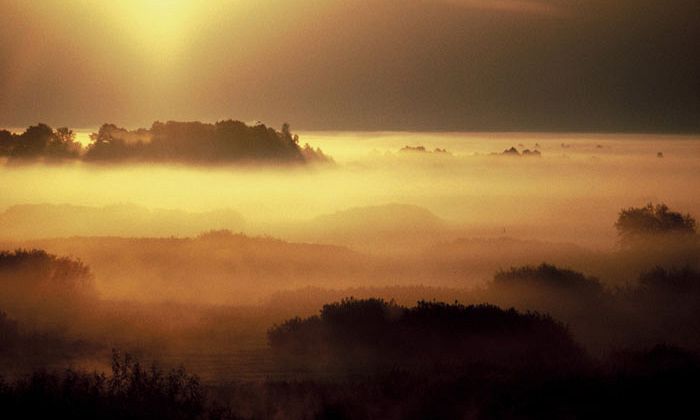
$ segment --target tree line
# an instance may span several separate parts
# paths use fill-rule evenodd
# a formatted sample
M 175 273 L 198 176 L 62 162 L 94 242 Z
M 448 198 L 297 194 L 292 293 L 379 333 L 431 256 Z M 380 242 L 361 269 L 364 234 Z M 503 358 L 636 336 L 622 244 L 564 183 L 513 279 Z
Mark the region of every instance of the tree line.
M 104 163 L 135 162 L 166 162 L 204 164 L 219 164 L 235 162 L 267 162 L 288 163 L 331 162 L 330 158 L 319 149 L 306 144 L 301 147 L 298 135 L 292 133 L 289 124 L 284 124 L 279 131 L 262 124 L 248 125 L 240 121 L 226 120 L 214 123 L 192 122 L 154 122 L 149 129 L 130 130 L 111 124 L 103 124 L 98 131 L 90 135 L 90 142 L 86 147 L 77 141 L 75 131 L 65 127 L 54 129 L 45 124 L 31 126 L 21 133 L 13 133 L 7 130 L 0 130 L 0 156 L 11 162 L 31 162 L 35 161 L 52 162 L 80 161 Z

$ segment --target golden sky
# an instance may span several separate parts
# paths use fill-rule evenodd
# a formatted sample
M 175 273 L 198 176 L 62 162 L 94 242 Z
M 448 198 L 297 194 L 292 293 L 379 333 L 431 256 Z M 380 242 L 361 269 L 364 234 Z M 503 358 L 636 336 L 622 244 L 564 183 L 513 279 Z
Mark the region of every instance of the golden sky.
M 287 120 L 300 129 L 410 130 L 491 130 L 698 131 L 700 127 L 700 58 L 700 5 L 690 0 L 605 1 L 601 0 L 271 0 L 256 1 L 132 0 L 0 0 L 0 126 L 18 127 L 41 121 L 54 125 L 91 128 L 108 121 L 131 127 L 148 126 L 154 120 L 214 120 L 222 118 L 266 121 L 276 126 Z

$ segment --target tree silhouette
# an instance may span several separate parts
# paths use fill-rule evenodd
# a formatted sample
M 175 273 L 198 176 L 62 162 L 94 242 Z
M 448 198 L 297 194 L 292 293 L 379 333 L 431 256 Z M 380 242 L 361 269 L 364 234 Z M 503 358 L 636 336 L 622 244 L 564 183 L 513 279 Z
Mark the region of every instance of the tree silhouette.
M 21 134 L 14 134 L 6 130 L 0 130 L 0 156 L 12 161 L 58 161 L 72 159 L 80 159 L 91 162 L 113 163 L 126 162 L 179 162 L 197 164 L 218 164 L 236 162 L 260 162 L 290 163 L 333 162 L 319 149 L 314 149 L 308 145 L 300 146 L 298 135 L 292 133 L 289 123 L 284 123 L 279 131 L 262 124 L 248 125 L 240 121 L 224 120 L 212 124 L 200 122 L 154 122 L 150 129 L 128 130 L 112 124 L 103 124 L 97 132 L 90 135 L 91 142 L 84 152 L 73 131 L 65 127 L 54 130 L 44 123 L 29 127 Z
M 76 141 L 75 133 L 67 127 L 61 127 L 54 131 L 50 141 L 46 146 L 45 155 L 51 159 L 75 159 L 80 157 L 82 147 L 81 144 Z
M 14 146 L 15 139 L 13 135 L 10 131 L 4 130 L 0 130 L 0 156 L 10 156 L 12 150 Z
M 211 164 L 244 161 L 302 162 L 321 161 L 329 161 L 321 151 L 308 147 L 300 148 L 298 136 L 291 133 L 290 125 L 286 122 L 279 131 L 261 124 L 250 126 L 240 121 L 226 120 L 210 124 L 199 122 L 154 122 L 150 129 L 142 129 L 131 131 L 109 124 L 103 125 L 98 132 L 91 136 L 92 142 L 88 147 L 84 158 L 89 161 L 110 161 L 114 162 L 129 161 L 183 162 L 201 164 Z
M 81 144 L 75 141 L 75 133 L 67 128 L 60 128 L 54 131 L 52 128 L 45 124 L 37 124 L 39 125 L 29 127 L 21 134 L 17 135 L 4 130 L 0 132 L 0 156 L 4 156 L 14 161 L 26 161 L 44 159 L 53 161 L 79 158 L 81 153 Z

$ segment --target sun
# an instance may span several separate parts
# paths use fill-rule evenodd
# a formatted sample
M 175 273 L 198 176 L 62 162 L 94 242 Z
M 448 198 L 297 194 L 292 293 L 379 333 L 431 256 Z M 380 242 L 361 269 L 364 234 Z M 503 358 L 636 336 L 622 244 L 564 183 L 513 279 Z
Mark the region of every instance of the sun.
M 110 13 L 117 19 L 124 30 L 143 48 L 153 51 L 169 52 L 178 46 L 190 36 L 198 25 L 198 16 L 203 7 L 202 2 L 194 0 L 122 0 L 118 2 L 112 2 L 109 7 L 115 9 Z

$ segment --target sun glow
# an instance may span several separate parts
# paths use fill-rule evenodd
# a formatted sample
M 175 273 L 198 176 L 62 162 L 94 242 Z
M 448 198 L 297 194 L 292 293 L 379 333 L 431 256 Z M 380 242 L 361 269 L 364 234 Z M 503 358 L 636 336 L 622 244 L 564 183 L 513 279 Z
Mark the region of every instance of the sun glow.
M 190 37 L 200 22 L 199 16 L 203 10 L 201 3 L 193 0 L 125 0 L 113 3 L 109 6 L 110 14 L 116 18 L 121 29 L 132 38 L 136 45 L 151 53 L 162 53 L 169 54 Z

